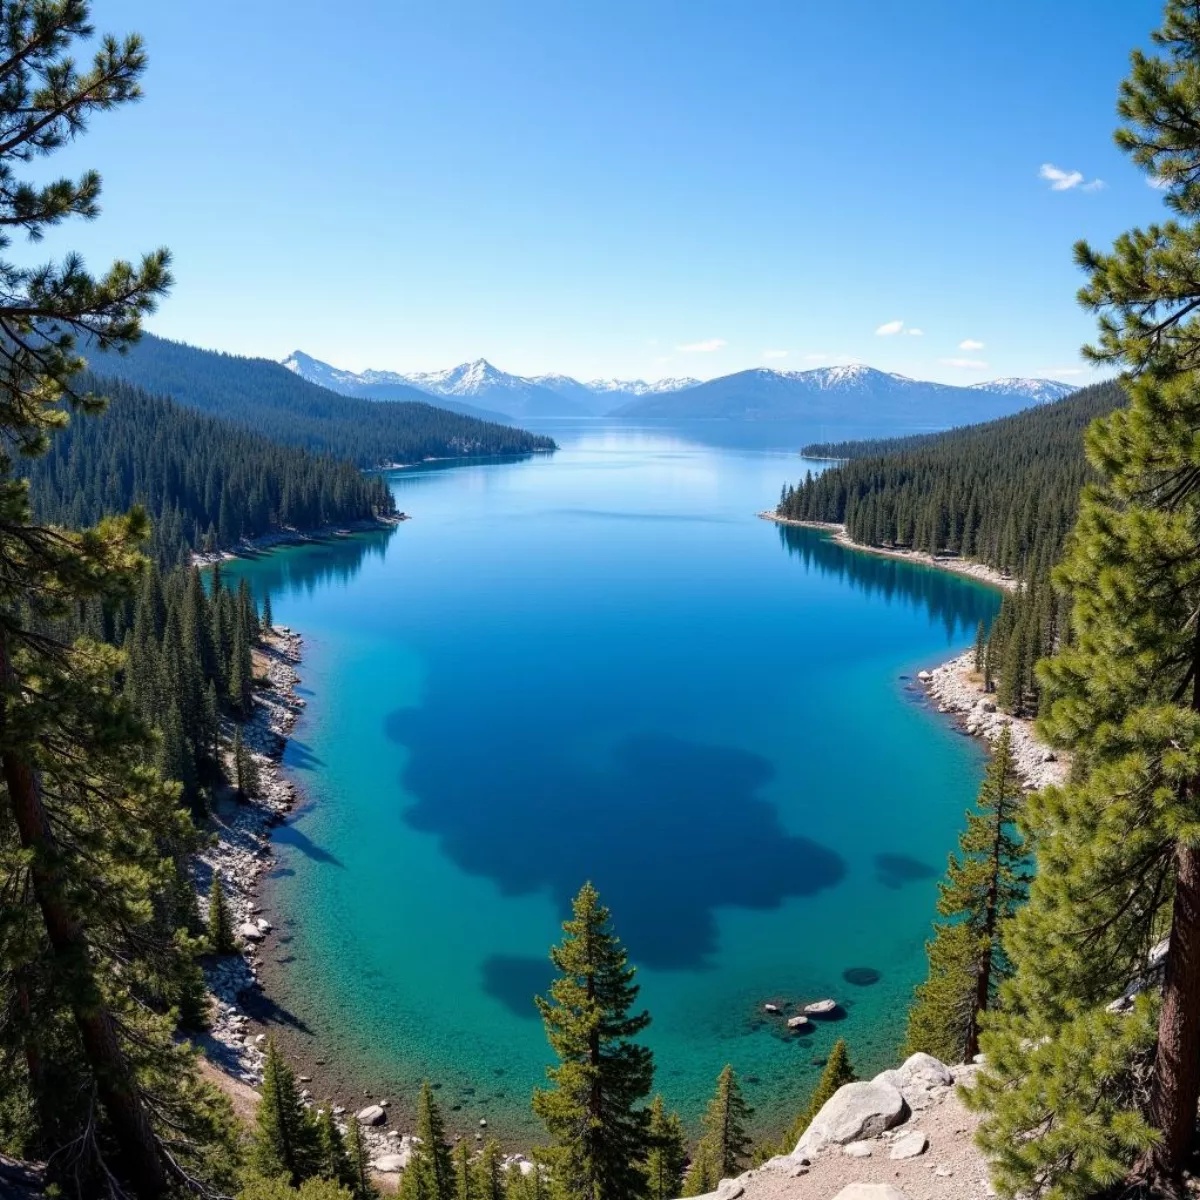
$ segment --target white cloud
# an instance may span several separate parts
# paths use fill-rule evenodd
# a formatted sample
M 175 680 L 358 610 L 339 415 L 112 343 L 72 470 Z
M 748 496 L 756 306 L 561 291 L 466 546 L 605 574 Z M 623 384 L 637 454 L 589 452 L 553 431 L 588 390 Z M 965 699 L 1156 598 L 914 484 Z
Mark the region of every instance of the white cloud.
M 1066 377 L 1071 378 L 1082 376 L 1088 373 L 1087 368 L 1076 366 L 1054 367 L 1038 369 L 1035 373 L 1035 377 L 1048 378 Z
M 984 349 L 984 342 L 977 340 L 968 338 L 959 343 L 958 349 L 966 351 L 977 351 Z
M 789 353 L 787 350 L 775 349 L 763 350 L 763 358 L 769 360 L 775 360 L 787 358 Z
M 1085 177 L 1080 171 L 1066 171 L 1050 163 L 1042 163 L 1038 173 L 1040 178 L 1050 183 L 1051 191 L 1065 191 L 1077 188 L 1087 192 L 1093 192 L 1098 191 L 1106 187 L 1104 181 L 1098 178 L 1085 182 Z
M 1152 175 L 1147 178 L 1146 182 L 1148 186 L 1156 190 L 1166 190 L 1170 185 L 1170 181 L 1158 175 Z
M 909 336 L 923 336 L 923 330 L 919 328 L 910 328 L 905 331 Z
M 877 336 L 890 336 L 895 335 L 901 332 L 905 323 L 901 320 L 893 320 L 879 326 L 875 331 Z
M 676 350 L 683 353 L 709 353 L 721 350 L 727 345 L 727 340 L 720 338 L 711 338 L 695 342 L 676 346 Z
M 950 358 L 943 358 L 939 360 L 943 365 L 955 368 L 967 370 L 986 370 L 988 366 L 988 362 L 976 359 L 960 357 L 952 357 Z

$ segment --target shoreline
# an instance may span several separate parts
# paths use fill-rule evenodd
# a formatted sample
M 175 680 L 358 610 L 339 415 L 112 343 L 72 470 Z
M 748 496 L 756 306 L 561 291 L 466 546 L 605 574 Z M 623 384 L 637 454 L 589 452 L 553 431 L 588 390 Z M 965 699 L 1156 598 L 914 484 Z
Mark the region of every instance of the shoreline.
M 839 523 L 810 521 L 781 517 L 770 509 L 757 513 L 758 518 L 780 525 L 813 529 L 831 533 L 833 541 L 854 551 L 937 568 L 1007 591 L 1016 591 L 1018 581 L 980 562 L 948 556 L 935 556 L 925 552 L 869 546 L 854 542 L 847 534 L 844 525 Z
M 252 1123 L 252 1100 L 261 1084 L 268 1030 L 273 1032 L 302 1089 L 301 1097 L 310 1108 L 320 1104 L 309 1069 L 286 1048 L 283 1027 L 256 1014 L 256 1010 L 272 1006 L 263 982 L 264 952 L 279 930 L 265 914 L 259 890 L 275 864 L 272 833 L 305 799 L 286 774 L 282 760 L 291 733 L 306 703 L 297 693 L 303 640 L 291 627 L 277 624 L 255 653 L 256 674 L 265 669 L 268 685 L 256 687 L 254 715 L 242 725 L 243 739 L 258 768 L 259 794 L 244 802 L 226 794 L 217 801 L 207 827 L 214 840 L 193 858 L 192 879 L 201 912 L 207 918 L 208 891 L 214 872 L 218 873 L 240 949 L 232 955 L 202 957 L 205 982 L 210 998 L 210 1027 L 192 1038 L 212 1071 L 208 1074 Z M 372 1164 L 401 1149 L 400 1132 L 362 1125 L 362 1133 Z M 334 1105 L 333 1112 L 343 1133 L 354 1112 L 373 1100 Z M 381 1173 L 376 1183 L 397 1177 Z
M 201 1052 L 206 1076 L 228 1095 L 239 1112 L 251 1125 L 262 1079 L 267 1033 L 273 1033 L 281 1052 L 295 1073 L 302 1099 L 309 1108 L 329 1106 L 342 1133 L 362 1108 L 377 1104 L 385 1115 L 379 1125 L 360 1124 L 376 1185 L 388 1194 L 407 1162 L 412 1138 L 401 1130 L 411 1129 L 415 1108 L 391 1093 L 363 1089 L 361 1078 L 337 1067 L 320 1046 L 297 1046 L 286 1021 L 277 1020 L 268 980 L 280 933 L 262 897 L 262 889 L 276 863 L 273 834 L 307 799 L 288 776 L 282 762 L 290 736 L 306 704 L 298 693 L 303 638 L 287 625 L 276 625 L 255 652 L 255 674 L 266 676 L 267 685 L 256 687 L 254 714 L 242 725 L 243 741 L 256 763 L 259 779 L 258 795 L 239 802 L 228 788 L 216 801 L 206 829 L 214 839 L 192 859 L 191 873 L 201 915 L 207 918 L 208 894 L 214 872 L 218 873 L 240 950 L 228 956 L 203 956 L 201 962 L 210 1002 L 210 1027 L 191 1039 Z M 501 1160 L 518 1170 L 527 1159 L 509 1148 Z M 477 1148 L 485 1133 L 480 1130 L 473 1140 Z
M 989 743 L 998 738 L 1002 726 L 1010 726 L 1015 767 L 1027 790 L 1036 790 L 1049 785 L 1062 785 L 1069 774 L 1069 760 L 1037 736 L 1032 719 L 1011 716 L 998 710 L 992 695 L 985 692 L 973 666 L 973 651 L 968 651 L 917 674 L 917 682 L 937 705 L 938 714 L 954 717 L 961 732 Z M 1005 591 L 1015 591 L 1018 581 L 984 564 L 959 558 L 934 556 L 927 553 L 865 546 L 850 540 L 843 524 L 799 520 L 781 517 L 766 510 L 757 516 L 774 523 L 831 532 L 832 540 L 850 550 L 915 563 L 970 578 Z
M 252 538 L 240 539 L 237 548 L 207 552 L 192 551 L 189 565 L 201 567 L 232 561 L 255 553 L 287 546 L 321 542 L 333 537 L 345 537 L 360 533 L 377 531 L 395 527 L 412 517 L 401 511 L 397 514 L 326 526 L 311 530 L 286 529 Z

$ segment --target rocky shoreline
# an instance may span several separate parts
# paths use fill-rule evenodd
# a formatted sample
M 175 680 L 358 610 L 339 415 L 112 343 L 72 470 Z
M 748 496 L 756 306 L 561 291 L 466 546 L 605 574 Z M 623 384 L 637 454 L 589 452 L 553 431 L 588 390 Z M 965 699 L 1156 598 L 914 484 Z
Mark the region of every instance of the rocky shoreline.
M 195 1040 L 220 1077 L 255 1089 L 261 1086 L 268 1026 L 252 1015 L 264 990 L 264 950 L 276 931 L 259 901 L 259 887 L 273 865 L 272 832 L 303 798 L 283 771 L 282 758 L 288 738 L 306 702 L 297 695 L 303 639 L 287 626 L 277 625 L 255 652 L 255 674 L 266 681 L 255 688 L 255 714 L 242 725 L 243 742 L 255 760 L 259 779 L 258 794 L 246 803 L 225 795 L 216 803 L 208 829 L 213 839 L 193 860 L 192 875 L 201 914 L 207 916 L 208 896 L 214 872 L 218 874 L 241 949 L 238 954 L 204 959 L 204 973 L 211 1000 L 209 1029 Z M 331 1103 L 335 1119 L 344 1132 L 348 1121 L 357 1117 L 379 1182 L 394 1180 L 407 1164 L 412 1147 L 412 1137 L 388 1126 L 397 1111 L 386 1097 L 371 1101 L 371 1093 L 353 1092 L 364 1099 L 345 1104 Z M 320 1103 L 316 1091 L 346 1094 L 348 1088 L 313 1082 L 324 1059 L 312 1066 L 306 1057 L 296 1067 L 304 1101 L 312 1108 Z M 507 1169 L 530 1171 L 533 1165 L 521 1154 L 510 1154 L 503 1159 Z M 474 1140 L 483 1141 L 482 1129 Z
M 259 946 L 272 929 L 257 903 L 257 884 L 271 865 L 270 830 L 283 820 L 298 800 L 295 788 L 284 776 L 280 762 L 288 736 L 304 704 L 295 691 L 300 678 L 296 669 L 301 655 L 301 638 L 285 626 L 275 626 L 256 653 L 256 674 L 264 667 L 268 686 L 255 688 L 255 713 L 242 727 L 243 742 L 258 765 L 259 794 L 247 803 L 223 796 L 216 805 L 210 821 L 211 842 L 193 860 L 193 879 L 202 913 L 207 913 L 208 895 L 214 873 L 218 873 L 242 953 L 205 960 L 205 979 L 213 998 L 211 1027 L 201 1042 L 205 1055 L 226 1073 L 253 1087 L 261 1083 L 265 1036 L 248 1034 L 249 1018 L 241 1009 L 241 997 L 259 986 Z
M 1006 725 L 1010 730 L 1012 751 L 1018 774 L 1030 791 L 1047 786 L 1064 784 L 1069 773 L 1069 759 L 1054 750 L 1037 736 L 1033 721 L 1011 716 L 998 710 L 993 696 L 985 692 L 981 679 L 974 669 L 972 650 L 934 668 L 919 672 L 918 681 L 937 704 L 938 712 L 956 717 L 964 733 L 993 742 Z

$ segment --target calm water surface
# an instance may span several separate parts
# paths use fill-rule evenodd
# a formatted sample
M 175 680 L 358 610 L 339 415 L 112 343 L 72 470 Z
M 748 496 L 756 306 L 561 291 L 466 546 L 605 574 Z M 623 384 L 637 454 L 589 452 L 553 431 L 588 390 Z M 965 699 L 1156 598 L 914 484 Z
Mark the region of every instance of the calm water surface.
M 526 1135 L 529 1091 L 542 1079 L 548 1053 L 531 998 L 550 978 L 546 954 L 572 895 L 586 878 L 596 882 L 639 969 L 661 1091 L 693 1121 L 726 1061 L 744 1077 L 763 1124 L 782 1119 L 809 1090 L 835 1037 L 845 1036 L 861 1072 L 886 1066 L 902 1035 L 905 1005 L 919 975 L 939 877 L 983 768 L 979 749 L 925 707 L 902 677 L 963 647 L 999 604 L 991 589 L 935 571 L 843 550 L 815 531 L 780 528 L 754 517 L 809 466 L 789 449 L 809 438 L 775 425 L 738 447 L 717 422 L 697 429 L 564 423 L 551 429 L 563 448 L 550 457 L 394 473 L 396 502 L 414 518 L 393 532 L 278 552 L 236 567 L 305 638 L 304 714 L 286 758 L 313 802 L 279 833 L 279 864 L 269 898 L 285 929 L 271 988 L 282 1018 L 363 1079 L 403 1099 L 423 1075 L 436 1079 L 461 1128 L 487 1115 L 494 1128 Z M 845 1018 L 792 1038 L 760 1013 L 764 999 L 804 1001 L 830 996 L 843 1003 Z M 878 983 L 856 987 L 842 973 L 858 966 L 879 973 Z

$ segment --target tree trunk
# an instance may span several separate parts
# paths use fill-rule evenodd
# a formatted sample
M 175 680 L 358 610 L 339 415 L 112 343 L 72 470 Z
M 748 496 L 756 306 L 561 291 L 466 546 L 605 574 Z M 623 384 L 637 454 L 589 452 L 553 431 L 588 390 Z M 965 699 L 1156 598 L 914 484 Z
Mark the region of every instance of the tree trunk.
M 1177 1179 L 1186 1163 L 1193 1140 L 1200 1089 L 1200 849 L 1180 845 L 1176 851 L 1177 878 L 1159 1024 L 1149 1118 L 1162 1135 L 1161 1142 L 1146 1153 L 1134 1174 L 1143 1179 Z
M 60 855 L 42 798 L 40 777 L 31 764 L 17 751 L 9 749 L 0 758 L 14 820 L 23 848 L 32 851 L 31 879 L 57 969 L 62 973 L 87 1061 L 91 1067 L 99 1100 L 107 1115 L 118 1150 L 122 1171 L 142 1200 L 152 1200 L 167 1194 L 168 1182 L 154 1133 L 131 1071 L 118 1040 L 115 1024 L 102 998 L 93 973 L 86 932 L 66 900 Z M 4 634 L 0 632 L 0 734 L 6 726 L 6 706 L 14 692 L 14 674 Z

